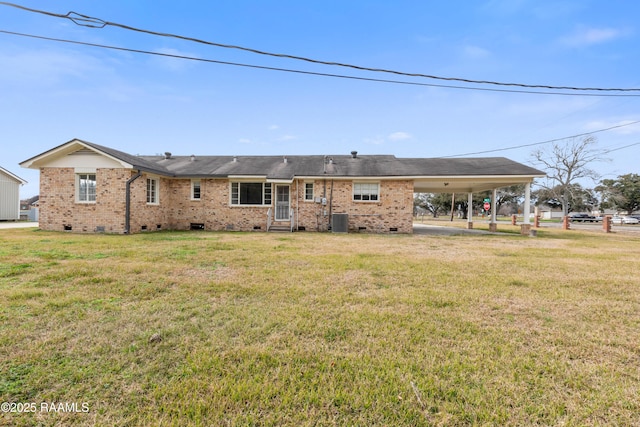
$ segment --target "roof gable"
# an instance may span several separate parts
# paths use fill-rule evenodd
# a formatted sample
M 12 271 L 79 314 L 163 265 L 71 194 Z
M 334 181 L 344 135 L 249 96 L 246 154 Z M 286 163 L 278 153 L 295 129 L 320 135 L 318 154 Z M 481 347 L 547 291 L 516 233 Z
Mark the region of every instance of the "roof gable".
M 21 167 L 36 169 L 49 166 L 56 167 L 92 166 L 109 167 L 104 162 L 104 158 L 112 163 L 110 167 L 117 167 L 143 170 L 163 174 L 169 174 L 165 169 L 154 163 L 148 162 L 140 157 L 131 155 L 120 151 L 78 139 L 73 139 L 63 144 L 20 163 Z M 91 157 L 96 155 L 101 156 L 103 161 Z M 78 159 L 74 158 L 75 155 Z
M 0 168 L 0 174 L 5 177 L 22 185 L 27 184 L 27 181 L 21 178 L 5 169 L 1 167 Z

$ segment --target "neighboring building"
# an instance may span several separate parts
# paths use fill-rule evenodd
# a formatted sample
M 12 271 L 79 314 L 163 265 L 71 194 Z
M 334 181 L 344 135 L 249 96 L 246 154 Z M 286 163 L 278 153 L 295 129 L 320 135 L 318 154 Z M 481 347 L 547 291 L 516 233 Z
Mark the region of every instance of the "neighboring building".
M 20 201 L 20 219 L 26 221 L 37 222 L 39 218 L 39 196 L 33 196 L 32 198 L 26 199 Z
M 200 229 L 211 230 L 270 231 L 275 229 L 317 231 L 354 231 L 380 233 L 412 233 L 413 192 L 476 192 L 524 183 L 527 189 L 534 178 L 544 176 L 543 172 L 505 158 L 437 159 L 400 158 L 390 155 L 360 155 L 353 151 L 350 155 L 264 156 L 174 156 L 166 152 L 164 156 L 136 156 L 85 141 L 75 139 L 20 163 L 22 167 L 40 169 L 40 229 L 80 232 L 134 233 L 143 231 Z
M 0 166 L 0 220 L 20 220 L 20 186 L 25 184 L 28 182 L 13 174 Z
M 28 199 L 24 199 L 20 201 L 20 210 L 23 211 L 27 211 L 35 208 L 38 206 L 39 196 L 34 196 Z

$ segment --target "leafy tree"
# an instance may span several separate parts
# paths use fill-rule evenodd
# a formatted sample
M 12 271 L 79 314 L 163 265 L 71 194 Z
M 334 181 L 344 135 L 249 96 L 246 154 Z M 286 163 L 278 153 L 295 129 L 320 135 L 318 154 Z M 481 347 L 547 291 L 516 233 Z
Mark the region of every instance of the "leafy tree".
M 602 196 L 602 208 L 614 208 L 631 213 L 640 209 L 640 175 L 631 173 L 630 174 L 622 175 L 615 179 L 606 179 L 601 181 L 599 186 L 594 189 Z
M 449 211 L 451 206 L 451 193 L 417 193 L 414 197 L 414 206 L 418 206 L 428 211 L 434 218 Z
M 500 212 L 504 206 L 513 205 L 517 206 L 524 200 L 525 184 L 518 184 L 498 189 L 496 193 L 496 211 Z M 492 191 L 479 192 L 477 196 L 474 196 L 474 208 L 482 209 L 483 202 L 484 198 L 492 198 Z
M 561 205 L 564 215 L 568 214 L 570 207 L 570 201 L 578 199 L 579 195 L 571 192 L 577 190 L 583 191 L 583 187 L 575 185 L 578 180 L 587 178 L 595 180 L 599 178 L 596 172 L 589 168 L 590 163 L 604 160 L 602 151 L 593 148 L 597 141 L 592 135 L 580 139 L 572 138 L 565 143 L 554 142 L 549 150 L 537 150 L 532 153 L 533 158 L 539 163 L 543 165 L 548 177 L 546 184 L 538 184 L 549 193 L 545 198 L 550 201 L 555 200 Z

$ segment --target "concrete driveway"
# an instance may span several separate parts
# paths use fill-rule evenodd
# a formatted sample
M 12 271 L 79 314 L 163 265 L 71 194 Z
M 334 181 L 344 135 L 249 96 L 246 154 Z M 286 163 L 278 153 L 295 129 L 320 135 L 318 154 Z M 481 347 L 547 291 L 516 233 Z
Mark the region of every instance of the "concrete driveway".
M 37 222 L 19 222 L 8 221 L 4 222 L 0 222 L 0 230 L 3 229 L 26 228 L 35 228 L 39 227 L 39 223 Z

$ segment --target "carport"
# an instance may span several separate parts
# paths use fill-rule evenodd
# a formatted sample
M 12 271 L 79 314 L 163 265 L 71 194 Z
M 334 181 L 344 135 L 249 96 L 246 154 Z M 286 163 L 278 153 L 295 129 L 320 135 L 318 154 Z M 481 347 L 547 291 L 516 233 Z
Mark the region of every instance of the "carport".
M 491 204 L 490 231 L 497 231 L 496 209 L 497 189 L 520 184 L 525 184 L 524 217 L 524 222 L 521 226 L 521 234 L 529 234 L 531 226 L 530 221 L 530 206 L 531 184 L 535 178 L 542 178 L 546 176 L 543 172 L 508 159 L 491 157 L 492 158 L 435 159 L 430 169 L 431 174 L 427 176 L 422 176 L 414 178 L 414 193 L 466 193 L 468 198 L 467 229 L 473 229 L 472 211 L 473 193 L 492 191 Z

